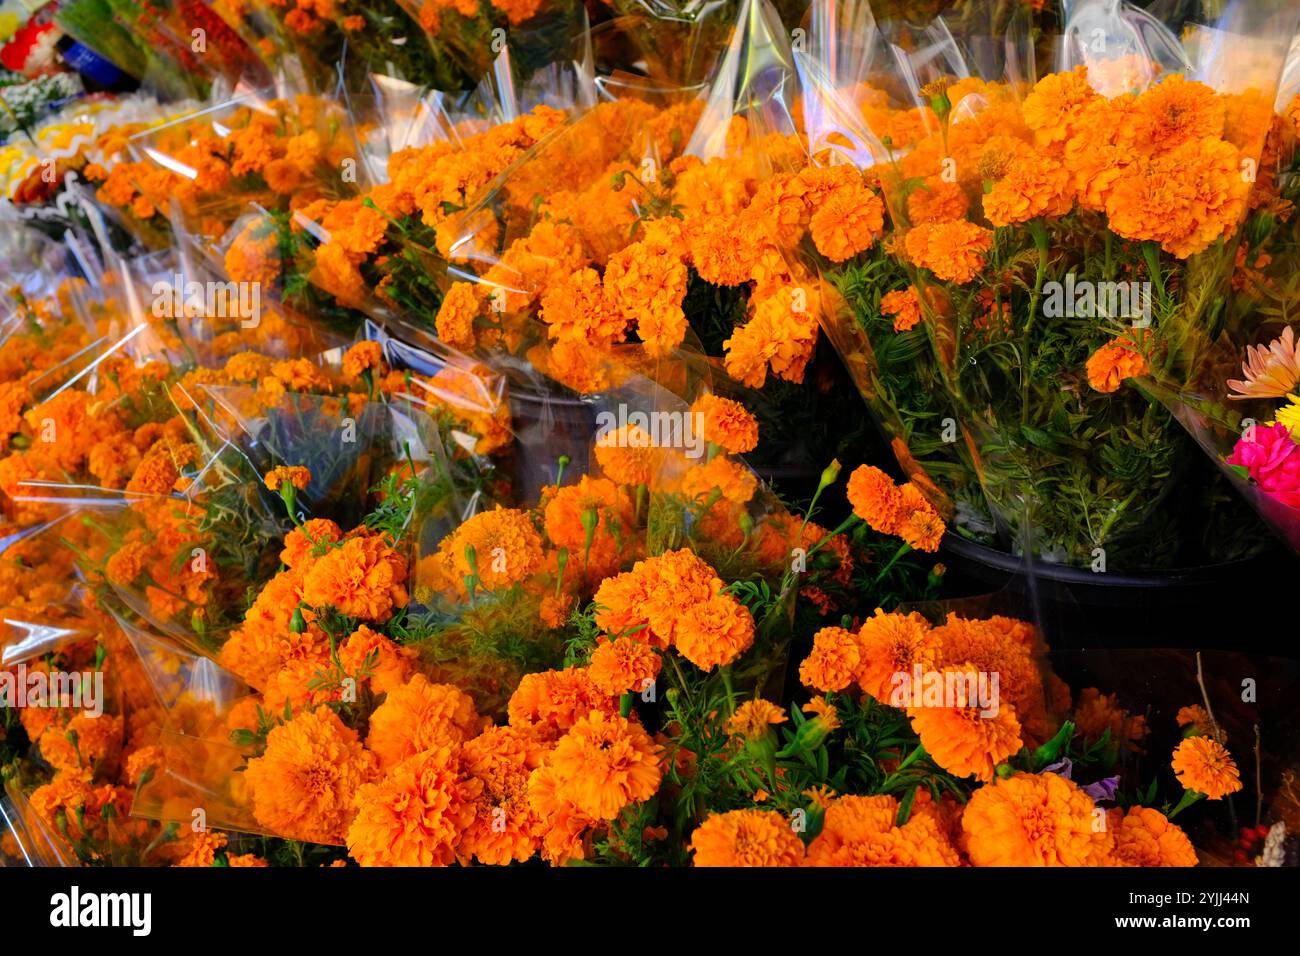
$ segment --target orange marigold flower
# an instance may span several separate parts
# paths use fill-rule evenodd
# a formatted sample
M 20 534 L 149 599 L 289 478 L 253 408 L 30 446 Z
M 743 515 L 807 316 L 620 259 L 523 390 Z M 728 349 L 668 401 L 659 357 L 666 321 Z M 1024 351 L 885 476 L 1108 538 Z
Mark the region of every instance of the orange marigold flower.
M 687 547 L 637 562 L 631 571 L 608 578 L 600 585 L 594 597 L 596 624 L 609 635 L 630 634 L 659 648 L 672 647 L 687 608 L 708 601 L 722 590 L 723 584 L 712 567 Z
M 606 300 L 620 310 L 627 321 L 636 323 L 638 333 L 648 353 L 661 358 L 680 345 L 687 330 L 687 324 L 681 304 L 686 292 L 687 268 L 678 255 L 664 245 L 648 241 L 641 241 L 627 246 L 609 259 L 603 279 Z
M 340 699 L 341 692 L 327 646 L 303 641 L 271 676 L 264 690 L 265 705 L 270 713 L 283 713 L 287 704 L 294 711 Z
M 87 459 L 87 468 L 91 474 L 98 478 L 102 487 L 111 488 L 122 488 L 138 467 L 141 457 L 133 445 L 114 438 L 98 442 L 91 449 Z
M 168 453 L 160 452 L 146 455 L 141 461 L 127 486 L 127 491 L 155 495 L 166 495 L 171 493 L 175 484 L 180 476 L 180 472 Z
M 305 490 L 310 484 L 311 480 L 310 470 L 302 466 L 276 466 L 268 472 L 264 479 L 265 486 L 272 491 L 277 491 L 286 482 L 299 491 Z
M 490 511 L 481 512 L 463 523 L 439 544 L 439 552 L 463 592 L 465 579 L 473 574 L 477 577 L 476 586 L 495 592 L 505 590 L 531 576 L 541 566 L 543 555 L 542 541 L 527 512 L 499 507 Z
M 749 281 L 760 250 L 755 238 L 746 228 L 743 217 L 722 215 L 705 219 L 692 232 L 689 238 L 689 254 L 696 271 L 702 279 L 714 285 L 737 286 Z
M 942 518 L 914 483 L 909 482 L 900 488 L 900 499 L 896 532 L 909 545 L 919 551 L 930 552 L 937 551 L 945 529 L 945 524 Z
M 600 346 L 618 343 L 623 339 L 628 323 L 626 315 L 607 302 L 600 275 L 592 268 L 583 268 L 551 285 L 542 293 L 539 317 L 547 326 L 550 338 Z
M 1148 807 L 1132 806 L 1126 814 L 1121 808 L 1112 808 L 1107 815 L 1108 828 L 1114 839 L 1113 862 L 1122 866 L 1151 867 L 1196 867 L 1198 860 L 1194 847 L 1184 831 L 1158 811 Z
M 648 799 L 657 791 L 662 774 L 659 762 L 659 748 L 640 725 L 618 715 L 593 712 L 577 721 L 559 741 L 547 760 L 547 765 L 558 778 L 557 796 L 575 806 L 583 813 L 597 820 L 612 820 L 630 803 Z
M 347 674 L 368 680 L 374 693 L 387 694 L 398 691 L 410 678 L 416 653 L 413 648 L 400 647 L 387 637 L 362 625 L 339 645 L 338 654 L 340 664 Z
M 614 713 L 616 709 L 613 698 L 598 688 L 586 668 L 569 668 L 564 670 L 536 672 L 524 675 L 510 698 L 507 708 L 511 726 L 531 730 L 539 740 L 553 741 L 566 732 L 581 718 L 588 716 L 593 711 Z
M 536 743 L 525 733 L 512 727 L 492 727 L 466 743 L 461 752 L 463 768 L 483 785 L 473 823 L 462 833 L 459 854 L 462 859 L 471 857 L 486 865 L 505 865 L 530 859 L 539 847 L 545 827 L 527 798 L 529 778 L 540 757 Z
M 759 433 L 757 419 L 739 402 L 713 394 L 705 394 L 692 405 L 691 412 L 702 417 L 704 439 L 719 446 L 732 454 L 743 454 L 753 450 L 758 444 Z
M 765 736 L 771 726 L 786 722 L 788 718 L 783 708 L 764 699 L 748 700 L 739 706 L 727 722 L 726 727 L 730 734 L 748 739 L 756 739 Z
M 143 543 L 136 541 L 125 541 L 108 559 L 105 566 L 105 575 L 110 582 L 125 586 L 131 584 L 145 572 L 150 555 L 150 549 Z
M 288 160 L 278 159 L 266 164 L 261 171 L 261 176 L 273 192 L 283 196 L 291 195 L 297 189 L 302 179 L 302 175 L 297 167 Z M 229 265 L 229 255 L 227 255 L 227 265 Z
M 332 384 L 323 370 L 309 359 L 299 358 L 274 363 L 271 368 L 272 376 L 290 390 L 302 392 L 316 392 L 327 393 L 332 390 Z
M 1228 752 L 1222 745 L 1210 737 L 1195 736 L 1186 738 L 1175 749 L 1171 764 L 1180 783 L 1185 789 L 1205 794 L 1210 799 L 1218 799 L 1242 789 L 1238 768 Z
M 1158 241 L 1162 249 L 1181 259 L 1206 249 L 1223 236 L 1230 235 L 1243 217 L 1252 185 L 1241 175 L 1241 153 L 1234 145 L 1214 136 L 1181 144 L 1166 154 L 1132 164 L 1116 181 L 1106 200 L 1105 209 L 1110 229 L 1126 239 Z
M 59 769 L 74 772 L 92 770 L 115 753 L 120 746 L 123 723 L 123 717 L 93 716 L 79 714 L 66 724 L 50 724 L 41 735 L 38 744 L 41 756 L 46 762 Z
M 906 331 L 916 326 L 922 318 L 921 300 L 914 286 L 909 286 L 907 289 L 892 291 L 882 296 L 880 302 L 881 315 L 894 316 L 893 327 L 895 331 Z
M 265 688 L 283 663 L 282 651 L 289 629 L 293 612 L 302 599 L 301 590 L 302 574 L 300 570 L 290 569 L 274 576 L 265 585 L 247 612 L 243 623 L 222 646 L 219 658 L 221 664 L 257 688 Z
M 1184 734 L 1188 736 L 1195 735 L 1213 737 L 1215 728 L 1214 724 L 1205 708 L 1198 704 L 1181 707 L 1176 716 L 1176 722 L 1178 726 L 1184 728 Z M 1220 738 L 1226 737 L 1220 728 Z
M 474 802 L 483 785 L 463 772 L 456 749 L 444 745 L 414 754 L 394 767 L 382 781 L 363 785 L 356 794 L 356 815 L 347 831 L 347 845 L 351 856 L 363 866 L 445 866 L 454 861 L 462 832 L 472 824 L 475 814 Z
M 1061 163 L 1047 156 L 1035 156 L 1029 159 L 1019 159 L 1012 162 L 1004 175 L 993 184 L 983 197 L 983 208 L 988 219 L 995 226 L 1005 226 L 1025 222 L 1040 217 L 1060 217 L 1070 212 L 1073 204 L 1073 191 L 1069 170 Z
M 854 839 L 871 832 L 877 832 L 894 827 L 900 805 L 894 797 L 887 795 L 863 795 L 859 796 L 845 796 L 836 801 L 841 811 L 827 817 L 826 824 L 838 837 Z
M 705 601 L 693 604 L 683 611 L 675 635 L 675 647 L 681 655 L 702 670 L 709 671 L 714 667 L 731 663 L 752 646 L 754 639 L 754 623 L 751 611 L 729 594 L 717 594 Z
M 569 618 L 573 608 L 574 600 L 571 596 L 563 594 L 557 595 L 552 592 L 549 592 L 542 597 L 538 610 L 538 618 L 547 627 L 553 629 L 561 627 Z
M 928 621 L 917 612 L 904 614 L 877 609 L 873 616 L 864 622 L 858 633 L 862 662 L 857 679 L 863 690 L 882 703 L 890 703 L 895 685 L 895 675 L 902 673 L 911 674 L 918 663 L 924 670 L 931 670 L 936 665 L 940 648 Z
M 1080 66 L 1068 72 L 1051 73 L 1039 80 L 1022 104 L 1022 112 L 1025 123 L 1033 132 L 1039 147 L 1058 147 L 1073 136 L 1081 121 L 1089 104 L 1099 97 L 1089 84 L 1086 66 Z
M 541 820 L 542 837 L 541 854 L 551 865 L 566 865 L 572 861 L 583 859 L 586 854 L 585 833 L 598 822 L 582 812 L 572 803 L 558 796 L 561 780 L 549 765 L 545 764 L 531 773 L 528 782 L 528 794 L 529 806 Z
M 303 595 L 305 602 L 314 607 L 334 607 L 347 616 L 363 620 L 383 622 L 388 619 L 396 608 L 404 607 L 409 600 L 406 589 L 407 561 L 377 535 L 362 534 L 345 540 L 341 547 L 335 548 L 313 563 L 306 573 L 303 583 Z
M 931 632 L 940 647 L 940 665 L 970 662 L 978 672 L 999 675 L 999 698 L 1014 707 L 1026 742 L 1032 746 L 1042 741 L 1048 728 L 1044 686 L 1037 654 L 1039 639 L 1036 631 L 1031 625 L 996 615 L 986 620 L 967 620 L 950 613 L 946 622 Z
M 375 774 L 374 756 L 363 749 L 357 735 L 326 707 L 300 714 L 269 732 L 264 754 L 250 761 L 244 775 L 251 795 L 254 817 L 270 831 L 285 838 L 317 843 L 342 844 L 358 789 Z
M 275 157 L 277 146 L 275 138 L 266 124 L 254 120 L 243 127 L 232 131 L 228 138 L 233 150 L 233 160 L 230 171 L 237 177 L 249 172 L 257 172 Z
M 1144 715 L 1131 716 L 1119 705 L 1116 694 L 1103 694 L 1096 688 L 1085 688 L 1080 695 L 1073 716 L 1073 720 L 1079 733 L 1090 743 L 1098 742 L 1109 730 L 1109 740 L 1114 744 L 1131 751 L 1139 750 L 1138 742 L 1145 737 L 1147 732 Z
M 0 382 L 0 442 L 8 443 L 10 437 L 19 432 L 23 426 L 22 412 L 33 399 L 27 384 L 16 381 Z
M 901 827 L 895 825 L 899 805 L 892 796 L 841 796 L 827 807 L 821 833 L 809 844 L 805 865 L 824 867 L 889 866 L 959 866 L 961 861 L 959 854 L 933 817 L 916 813 Z
M 946 181 L 939 177 L 931 176 L 922 184 L 909 193 L 907 201 L 908 217 L 913 225 L 929 222 L 939 222 L 960 219 L 965 215 L 969 205 L 965 191 L 958 183 Z
M 709 501 L 715 493 L 727 501 L 742 505 L 747 503 L 753 498 L 758 486 L 757 477 L 743 464 L 719 454 L 702 466 L 691 467 L 682 475 L 677 485 L 678 490 L 686 497 L 699 501 Z
M 855 514 L 875 530 L 883 534 L 894 534 L 897 526 L 902 498 L 898 487 L 890 477 L 878 468 L 868 465 L 860 465 L 849 477 L 846 492 Z
M 370 370 L 382 370 L 383 365 L 382 348 L 381 343 L 374 341 L 363 341 L 355 344 L 345 352 L 342 362 L 343 373 L 350 379 L 359 379 L 364 372 Z
M 841 691 L 857 680 L 862 665 L 862 646 L 857 634 L 840 627 L 827 627 L 819 630 L 814 636 L 813 646 L 811 651 L 801 664 L 799 672 L 801 684 L 825 692 Z
M 701 867 L 760 867 L 801 866 L 804 860 L 805 850 L 804 845 L 783 815 L 777 812 L 752 809 L 710 815 L 692 834 L 690 847 L 694 865 Z
M 1116 392 L 1124 380 L 1145 375 L 1149 370 L 1146 358 L 1134 342 L 1127 338 L 1119 337 L 1097 350 L 1087 361 L 1087 374 L 1090 385 L 1098 392 L 1111 393 Z
M 303 566 L 313 558 L 317 547 L 325 548 L 343 538 L 342 529 L 331 519 L 316 518 L 307 520 L 301 527 L 295 527 L 285 536 L 283 549 L 280 554 L 280 561 L 290 568 L 298 568 Z
M 371 715 L 366 746 L 376 756 L 381 768 L 389 769 L 412 755 L 437 747 L 458 745 L 478 732 L 481 722 L 472 699 L 452 684 L 431 684 L 422 674 L 417 674 L 408 683 L 389 692 L 384 702 Z
M 341 244 L 330 242 L 317 248 L 311 276 L 326 291 L 337 298 L 342 305 L 360 308 L 366 297 L 366 283 L 358 268 Z M 451 341 L 443 335 L 444 341 Z
M 346 200 L 332 210 L 329 245 L 340 245 L 354 262 L 359 262 L 376 251 L 383 242 L 389 222 L 382 212 L 360 200 Z
M 255 220 L 240 232 L 225 253 L 224 262 L 229 278 L 237 282 L 251 283 L 256 287 L 270 289 L 279 277 L 281 269 L 278 238 L 274 230 L 265 228 L 260 221 Z
M 1223 136 L 1227 105 L 1214 89 L 1200 82 L 1187 80 L 1180 74 L 1168 74 L 1137 97 L 1134 110 L 1135 128 L 1135 142 L 1156 155 L 1167 153 L 1189 142 Z
M 456 282 L 449 288 L 442 301 L 435 323 L 439 338 L 450 347 L 465 350 L 472 349 L 475 345 L 474 322 L 480 311 L 480 302 L 472 284 L 465 282 Z
M 618 484 L 633 486 L 650 483 L 663 457 L 663 450 L 653 445 L 652 436 L 636 425 L 630 424 L 598 436 L 594 448 L 594 454 L 605 476 Z
M 588 671 L 591 681 L 603 692 L 615 697 L 627 692 L 642 692 L 654 682 L 662 665 L 661 657 L 649 645 L 628 637 L 620 637 L 613 641 L 603 640 L 592 653 Z
M 186 834 L 183 854 L 174 866 L 184 868 L 202 868 L 214 866 L 216 861 L 216 853 L 228 844 L 227 834 L 216 831 L 201 831 Z
M 800 708 L 805 713 L 814 714 L 813 721 L 820 725 L 823 732 L 828 734 L 841 727 L 836 708 L 819 695 L 811 699 Z
M 1018 774 L 1008 779 L 1000 779 L 975 791 L 961 818 L 967 855 L 974 866 L 1104 866 L 1110 863 L 1113 839 L 1107 830 L 1094 825 L 1094 801 L 1072 782 L 1054 773 Z
M 577 483 L 555 489 L 544 509 L 544 523 L 547 536 L 555 547 L 567 548 L 579 571 L 602 577 L 618 567 L 625 532 L 633 525 L 633 506 L 627 492 L 610 480 L 583 475 Z
M 994 714 L 987 716 L 981 712 L 975 688 L 969 680 L 977 676 L 974 666 L 968 664 L 943 668 L 939 673 L 945 681 L 945 696 L 949 685 L 953 685 L 954 699 L 944 700 L 940 706 L 930 706 L 927 702 L 908 708 L 912 728 L 918 735 L 924 748 L 942 768 L 957 776 L 971 776 L 986 782 L 992 779 L 997 765 L 1020 750 L 1022 745 L 1020 724 L 1011 705 L 1003 701 Z M 913 696 L 921 694 L 923 688 L 912 688 Z
M 948 222 L 921 224 L 908 231 L 903 239 L 908 259 L 919 267 L 929 269 L 938 279 L 964 284 L 974 279 L 984 267 L 985 255 L 992 245 L 992 232 L 966 220 L 956 220 Z
M 762 387 L 769 369 L 781 379 L 798 383 L 802 381 L 807 364 L 813 354 L 818 332 L 816 305 L 803 287 L 782 284 L 769 294 L 751 296 L 750 304 L 754 315 L 745 324 L 738 326 L 724 343 L 726 369 L 733 378 L 753 388 Z
M 142 781 L 146 775 L 152 775 L 155 770 L 165 764 L 165 752 L 161 747 L 153 745 L 138 749 L 127 757 L 124 768 L 127 781 L 132 787 L 140 787 Z
M 818 250 L 833 262 L 842 262 L 871 247 L 883 228 L 883 204 L 876 194 L 862 185 L 838 188 L 813 212 L 809 224 L 809 231 Z
M 542 6 L 542 0 L 492 0 L 492 6 L 506 14 L 508 22 L 512 25 L 517 25 L 531 19 Z M 477 6 L 471 13 L 477 14 Z

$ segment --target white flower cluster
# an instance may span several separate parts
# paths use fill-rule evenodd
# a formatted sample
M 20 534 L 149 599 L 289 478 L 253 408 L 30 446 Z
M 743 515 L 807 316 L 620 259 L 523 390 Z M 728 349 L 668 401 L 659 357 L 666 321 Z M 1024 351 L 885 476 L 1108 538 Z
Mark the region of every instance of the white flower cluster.
M 80 78 L 74 73 L 58 73 L 38 77 L 32 80 L 11 85 L 0 85 L 0 97 L 4 102 L 4 108 L 0 109 L 0 143 L 18 130 L 29 128 L 52 103 L 81 94 L 82 88 Z

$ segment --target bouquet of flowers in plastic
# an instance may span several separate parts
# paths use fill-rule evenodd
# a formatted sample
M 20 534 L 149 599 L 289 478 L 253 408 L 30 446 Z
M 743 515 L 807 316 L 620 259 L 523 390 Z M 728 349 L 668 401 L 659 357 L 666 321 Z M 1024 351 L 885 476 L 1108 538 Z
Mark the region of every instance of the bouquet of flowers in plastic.
M 1300 58 L 1293 42 L 1274 104 L 1257 97 L 1251 106 L 1260 124 L 1267 124 L 1267 133 L 1231 278 L 1231 289 L 1211 321 L 1178 327 L 1178 349 L 1171 361 L 1155 364 L 1148 370 L 1148 386 L 1164 401 L 1256 510 L 1292 548 L 1300 544 L 1300 524 L 1296 512 L 1294 391 L 1300 382 L 1300 366 L 1296 358 L 1295 330 L 1288 317 L 1298 289 L 1287 264 L 1295 251 L 1295 204 L 1300 195 L 1300 179 L 1297 175 L 1297 92 L 1300 88 Z
M 1104 53 L 1073 63 L 1099 5 L 1080 4 L 1062 40 L 1066 68 L 1033 80 L 1031 55 L 1014 29 L 998 45 L 954 38 L 941 19 L 923 30 L 898 23 L 876 27 L 861 7 L 816 5 L 817 46 L 804 64 L 809 148 L 863 169 L 861 190 L 878 195 L 876 206 L 861 202 L 824 206 L 805 246 L 840 293 L 828 319 L 867 399 L 880 409 L 910 467 L 927 472 L 938 501 L 956 513 L 958 529 L 978 538 L 1008 537 L 1013 549 L 1098 569 L 1178 556 L 1179 537 L 1160 504 L 1177 485 L 1189 453 L 1168 413 L 1130 381 L 1180 355 L 1180 330 L 1213 322 L 1222 304 L 1268 126 L 1276 57 L 1251 76 L 1268 93 L 1262 115 L 1260 90 L 1210 85 L 1172 36 L 1169 47 L 1143 53 L 1134 46 L 1132 25 L 1122 18 L 1098 21 L 1112 32 Z M 1242 22 L 1218 27 L 1263 38 L 1287 13 L 1264 4 Z M 1208 61 L 1200 71 L 1213 84 L 1217 64 Z M 879 204 L 887 205 L 889 225 L 883 228 Z M 1277 50 L 1260 39 L 1261 56 Z
M 268 100 L 249 94 L 175 117 L 171 121 L 139 131 L 117 144 L 121 151 L 105 154 L 82 170 L 84 178 L 98 185 L 96 197 L 154 248 L 164 248 L 173 241 L 172 217 L 182 231 L 218 239 L 254 205 L 286 231 L 291 210 L 322 198 L 338 198 L 356 191 L 356 153 L 347 123 L 336 101 L 299 94 L 290 100 Z M 260 223 L 256 236 L 265 248 L 260 257 L 279 265 L 278 238 L 266 223 Z
M 753 445 L 757 424 L 739 405 L 703 395 L 693 407 L 704 427 L 698 447 L 665 441 L 648 416 L 680 410 L 646 382 L 640 403 L 595 440 L 592 472 L 570 480 L 564 470 L 530 507 L 485 507 L 464 520 L 428 505 L 410 474 L 387 486 L 385 503 L 350 531 L 323 517 L 303 521 L 283 540 L 282 569 L 261 591 L 219 658 L 231 673 L 182 690 L 164 729 L 164 756 L 139 801 L 166 820 L 184 821 L 201 807 L 210 825 L 327 845 L 310 851 L 314 860 L 341 860 L 339 846 L 364 865 L 504 864 L 540 855 L 551 862 L 685 860 L 685 836 L 711 807 L 739 799 L 767 758 L 738 742 L 744 719 L 760 734 L 758 694 L 781 695 L 796 591 L 823 605 L 853 575 L 862 537 L 875 535 L 858 516 L 830 531 L 767 501 L 733 450 Z M 825 709 L 781 763 L 806 761 L 834 723 L 834 709 Z M 404 825 L 405 812 L 450 798 L 438 825 L 415 834 Z M 292 467 L 276 476 L 291 515 L 310 475 Z M 305 799 L 299 783 L 324 761 L 332 765 L 330 787 Z M 894 505 L 900 523 L 930 511 L 921 498 Z M 900 555 L 871 577 L 883 583 Z

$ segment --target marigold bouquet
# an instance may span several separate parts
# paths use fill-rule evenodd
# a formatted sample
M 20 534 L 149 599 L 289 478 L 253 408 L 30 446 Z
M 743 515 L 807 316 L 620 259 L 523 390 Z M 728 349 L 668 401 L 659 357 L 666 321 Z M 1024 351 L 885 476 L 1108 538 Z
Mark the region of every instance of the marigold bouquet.
M 292 100 L 239 99 L 216 104 L 138 133 L 122 144 L 123 150 L 83 169 L 85 178 L 98 184 L 97 199 L 113 209 L 153 247 L 170 245 L 170 221 L 174 208 L 185 231 L 218 239 L 253 205 L 279 215 L 279 224 L 287 230 L 289 212 L 316 199 L 345 196 L 355 190 L 355 148 L 345 126 L 342 111 L 334 101 L 299 95 Z
M 1294 472 L 1295 391 L 1300 381 L 1294 329 L 1287 318 L 1298 287 L 1286 264 L 1294 251 L 1295 207 L 1300 184 L 1297 174 L 1297 140 L 1296 49 L 1294 45 L 1284 76 L 1288 80 L 1277 96 L 1231 280 L 1232 292 L 1215 322 L 1179 329 L 1182 348 L 1175 361 L 1150 369 L 1150 385 L 1268 523 L 1294 548 L 1300 543 Z
M 977 538 L 1006 537 L 1014 549 L 1101 569 L 1178 557 L 1179 534 L 1168 525 L 1162 503 L 1178 485 L 1189 455 L 1170 417 L 1149 395 L 1123 383 L 1176 360 L 1181 330 L 1213 323 L 1221 306 L 1270 117 L 1271 87 L 1219 90 L 1193 77 L 1138 58 L 1117 41 L 1104 47 L 1109 53 L 1030 82 L 1009 54 L 983 79 L 970 75 L 962 46 L 949 38 L 926 46 L 901 23 L 868 32 L 859 56 L 810 63 L 814 147 L 864 168 L 863 191 L 879 190 L 892 227 L 881 246 L 873 245 L 880 219 L 860 220 L 862 204 L 822 208 L 826 224 L 810 245 L 843 299 L 829 316 L 867 398 L 882 408 L 908 454 L 904 464 L 929 471 L 937 502 L 956 513 L 958 528 Z M 874 42 L 914 49 L 901 76 L 879 71 Z M 839 33 L 856 12 L 827 13 L 824 52 L 855 40 Z

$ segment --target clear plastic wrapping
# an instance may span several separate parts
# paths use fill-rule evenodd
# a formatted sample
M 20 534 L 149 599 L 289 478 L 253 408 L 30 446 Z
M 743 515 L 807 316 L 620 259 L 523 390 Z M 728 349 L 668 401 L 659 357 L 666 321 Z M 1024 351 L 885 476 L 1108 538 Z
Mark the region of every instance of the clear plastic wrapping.
M 833 287 L 827 329 L 891 437 L 901 462 L 968 536 L 1057 562 L 1110 568 L 1182 561 L 1199 524 L 1177 528 L 1165 503 L 1193 458 L 1166 412 L 1131 379 L 1185 362 L 1190 330 L 1213 326 L 1222 307 L 1268 124 L 1252 107 L 1272 102 L 1290 27 L 1282 4 L 1227 12 L 1220 23 L 1185 30 L 1185 76 L 1168 67 L 1170 30 L 1124 4 L 1074 4 L 1060 43 L 1056 71 L 1039 71 L 1039 54 L 1024 18 L 972 15 L 938 17 L 928 24 L 874 23 L 858 5 L 814 4 L 808 56 L 802 58 L 804 117 L 818 164 L 853 163 L 884 208 L 879 224 L 830 219 L 802 248 Z M 1200 215 L 1195 197 L 1147 195 L 1142 184 L 1180 150 L 1212 164 L 1226 185 L 1223 200 Z M 1225 62 L 1246 50 L 1255 65 L 1248 79 Z M 1179 120 L 1182 101 L 1205 113 L 1200 125 Z M 837 243 L 836 228 L 861 233 L 861 243 Z

